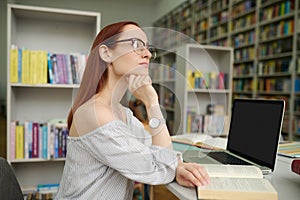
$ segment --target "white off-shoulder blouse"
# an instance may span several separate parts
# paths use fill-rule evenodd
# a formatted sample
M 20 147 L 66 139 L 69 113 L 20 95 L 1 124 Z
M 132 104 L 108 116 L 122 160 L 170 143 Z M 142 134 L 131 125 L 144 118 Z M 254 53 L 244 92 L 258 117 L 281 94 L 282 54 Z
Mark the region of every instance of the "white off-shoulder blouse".
M 79 137 L 68 137 L 67 144 L 67 154 L 64 168 L 59 190 L 55 199 L 70 199 L 83 200 L 104 199 L 131 200 L 133 195 L 134 181 L 153 185 L 169 183 L 174 179 L 178 162 L 178 156 L 180 153 L 167 148 L 152 145 L 151 135 L 145 130 L 142 124 L 135 118 L 130 110 L 126 108 L 127 124 L 119 120 L 112 121 L 104 125 L 89 133 Z

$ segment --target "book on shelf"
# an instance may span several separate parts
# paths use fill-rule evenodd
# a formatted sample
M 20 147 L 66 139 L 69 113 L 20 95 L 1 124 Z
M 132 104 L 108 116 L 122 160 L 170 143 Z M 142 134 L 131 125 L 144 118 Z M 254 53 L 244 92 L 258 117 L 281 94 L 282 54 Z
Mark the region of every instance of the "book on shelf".
M 37 192 L 44 193 L 57 193 L 59 188 L 59 183 L 50 183 L 46 184 L 38 184 L 37 187 Z
M 196 187 L 197 195 L 197 199 L 207 199 L 238 200 L 242 199 L 253 200 L 277 200 L 278 196 L 277 192 L 269 181 L 263 177 L 262 171 L 258 167 L 254 166 L 234 165 L 203 164 L 202 163 L 202 167 L 206 169 L 210 177 L 210 182 L 208 185 Z
M 10 127 L 9 142 L 10 140 L 9 146 L 10 158 L 11 160 L 15 159 L 16 151 L 16 129 L 17 121 L 14 121 L 14 120 L 10 122 Z
M 219 90 L 226 89 L 227 84 L 228 80 L 228 74 L 223 72 L 205 72 L 205 73 L 200 71 L 188 70 L 187 73 L 188 84 L 188 88 L 193 89 L 215 89 Z
M 24 157 L 24 127 L 22 125 L 18 124 L 17 123 L 15 130 L 15 158 L 18 159 L 23 159 Z
M 50 200 L 54 199 L 58 191 L 59 185 L 58 183 L 49 183 L 45 184 L 37 184 L 36 190 L 24 191 L 23 192 L 24 199 L 29 200 L 38 200 L 36 199 Z
M 52 53 L 42 50 L 30 50 L 22 47 L 22 49 L 15 45 L 12 45 L 10 51 L 10 83 L 37 84 L 79 84 L 81 80 L 87 59 L 86 55 L 79 53 L 60 54 L 56 53 Z
M 186 133 L 203 133 L 208 134 L 214 136 L 226 136 L 228 133 L 229 125 L 228 121 L 228 117 L 229 116 L 225 115 L 225 110 L 224 105 L 218 104 L 207 104 L 207 109 L 205 114 L 201 114 L 197 113 L 196 108 L 192 106 L 187 108 Z
M 10 160 L 19 159 L 25 159 L 38 158 L 47 159 L 64 158 L 66 155 L 66 151 L 68 131 L 66 123 L 62 120 L 56 119 L 43 123 L 31 121 L 26 121 L 22 123 L 15 121 L 11 121 L 10 126 Z
M 10 82 L 15 83 L 20 82 L 21 78 L 21 73 L 22 55 L 21 51 L 16 45 L 12 45 L 10 51 Z

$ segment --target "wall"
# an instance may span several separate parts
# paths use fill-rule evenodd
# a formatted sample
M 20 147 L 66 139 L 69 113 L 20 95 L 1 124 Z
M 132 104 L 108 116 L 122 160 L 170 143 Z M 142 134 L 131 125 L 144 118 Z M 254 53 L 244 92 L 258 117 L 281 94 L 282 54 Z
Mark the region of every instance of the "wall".
M 151 26 L 154 21 L 162 16 L 186 0 L 150 0 L 146 1 L 134 0 L 87 0 L 84 1 L 80 0 L 14 0 L 0 0 L 0 28 L 1 32 L 0 37 L 0 105 L 6 104 L 6 83 L 7 79 L 6 77 L 7 73 L 6 68 L 6 57 L 7 53 L 6 46 L 7 30 L 6 32 L 7 23 L 6 19 L 7 11 L 7 3 L 12 3 L 28 5 L 41 6 L 69 9 L 85 10 L 99 12 L 101 13 L 101 27 L 113 22 L 117 21 L 126 20 L 133 20 L 138 22 L 142 26 Z
M 162 0 L 157 2 L 157 5 L 155 9 L 155 16 L 153 16 L 153 18 L 152 22 L 153 22 L 160 18 L 178 6 L 183 3 L 189 0 Z
M 6 25 L 6 0 L 0 0 L 0 28 L 1 32 L 0 37 L 0 115 L 3 115 L 3 112 L 5 112 L 2 106 L 2 105 L 7 103 L 5 103 L 6 95 L 6 77 L 7 73 L 6 66 L 6 55 L 7 57 L 6 50 L 6 41 L 7 36 Z

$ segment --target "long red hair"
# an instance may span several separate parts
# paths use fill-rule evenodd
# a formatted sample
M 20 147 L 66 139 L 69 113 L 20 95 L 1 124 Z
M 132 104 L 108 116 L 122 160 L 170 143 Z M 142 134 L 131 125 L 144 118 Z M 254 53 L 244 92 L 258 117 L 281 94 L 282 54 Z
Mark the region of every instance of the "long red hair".
M 114 23 L 105 27 L 99 32 L 94 41 L 91 49 L 89 58 L 88 58 L 84 73 L 81 82 L 80 87 L 72 107 L 69 113 L 68 118 L 68 128 L 70 129 L 73 119 L 73 115 L 79 107 L 92 97 L 92 96 L 101 91 L 107 82 L 108 74 L 107 67 L 107 63 L 100 58 L 97 48 L 100 44 L 104 44 L 112 38 L 116 37 L 112 37 L 122 32 L 123 27 L 130 24 L 134 25 L 139 26 L 136 22 L 130 21 L 124 21 L 120 22 Z

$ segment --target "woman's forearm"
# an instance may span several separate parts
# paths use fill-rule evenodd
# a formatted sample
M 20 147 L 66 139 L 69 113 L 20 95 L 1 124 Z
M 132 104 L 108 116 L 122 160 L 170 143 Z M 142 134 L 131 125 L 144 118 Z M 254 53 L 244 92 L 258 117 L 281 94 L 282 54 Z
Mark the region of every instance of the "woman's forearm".
M 155 105 L 146 106 L 146 108 L 148 116 L 149 121 L 150 133 L 152 136 L 152 144 L 155 145 L 165 147 L 172 148 L 171 140 L 169 132 L 166 125 L 166 122 L 161 111 L 159 104 L 155 104 Z M 152 122 L 155 121 L 154 126 L 152 125 L 151 127 L 151 122 Z M 157 124 L 158 120 L 160 122 Z

